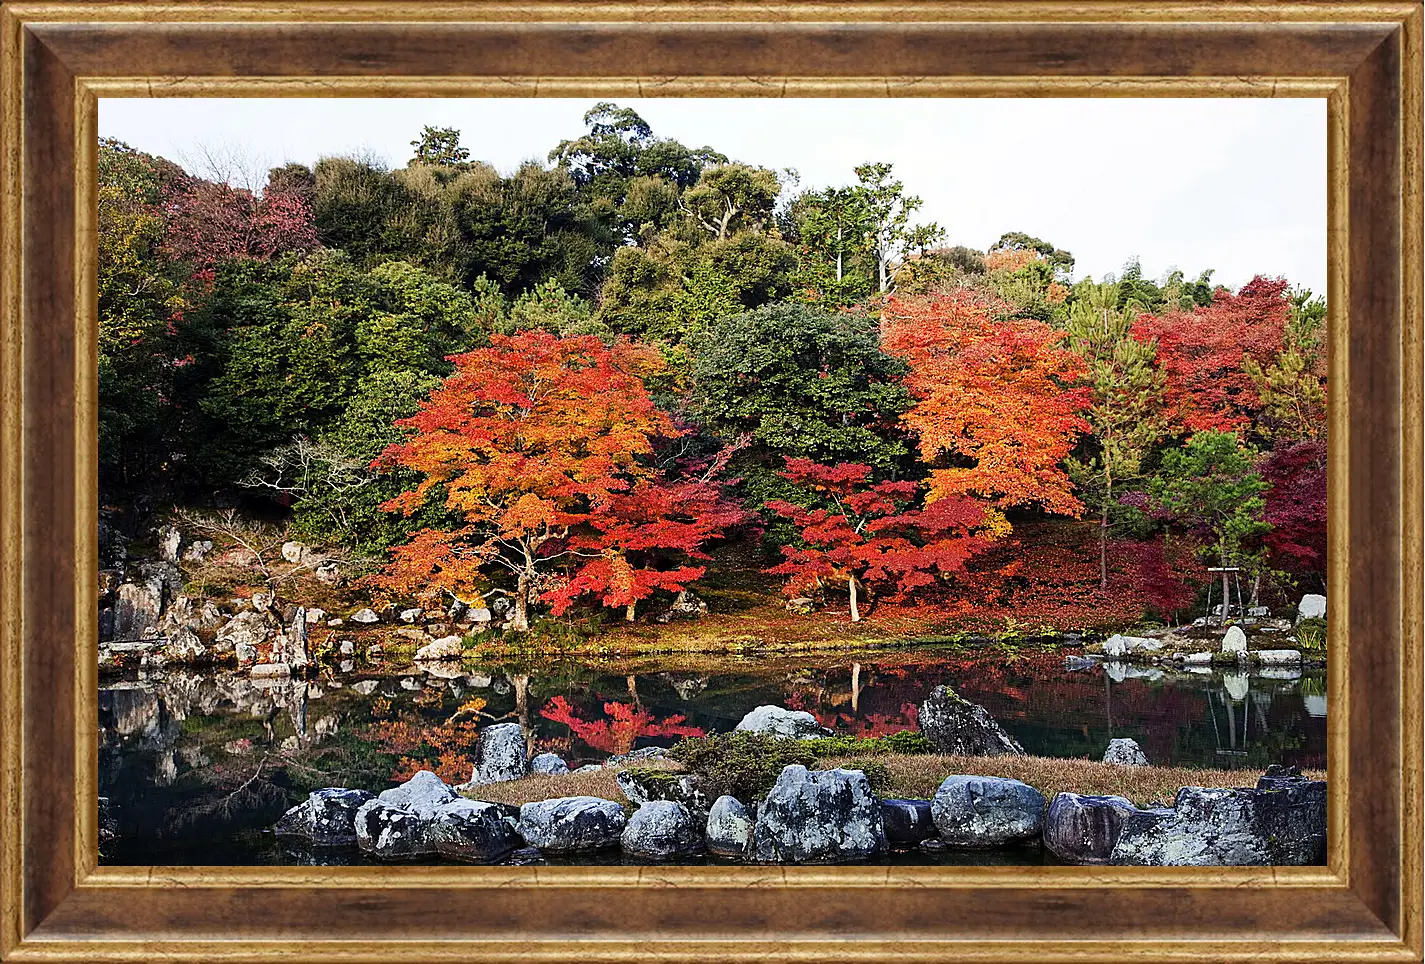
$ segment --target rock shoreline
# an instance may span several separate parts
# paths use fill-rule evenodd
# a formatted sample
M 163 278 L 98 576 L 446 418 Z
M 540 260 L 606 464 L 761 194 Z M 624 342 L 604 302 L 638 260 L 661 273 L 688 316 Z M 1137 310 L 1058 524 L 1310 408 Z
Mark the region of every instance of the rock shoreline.
M 703 855 L 755 864 L 820 864 L 865 861 L 896 851 L 982 850 L 1023 846 L 1042 847 L 1058 861 L 1075 864 L 1191 866 L 1324 864 L 1326 844 L 1326 783 L 1302 777 L 1295 768 L 1270 767 L 1252 788 L 1181 787 L 1171 807 L 1139 808 L 1126 798 L 1057 793 L 1051 799 L 1018 780 L 979 774 L 948 774 L 931 800 L 880 799 L 862 769 L 809 770 L 801 764 L 786 765 L 762 800 L 742 800 L 725 794 L 709 804 L 694 774 L 669 771 L 670 780 L 650 781 L 631 766 L 665 754 L 653 747 L 607 761 L 629 805 L 593 796 L 555 797 L 514 806 L 467 799 L 459 790 L 519 778 L 532 771 L 517 724 L 485 729 L 470 784 L 452 788 L 429 770 L 377 795 L 345 788 L 321 788 L 286 813 L 273 830 L 316 847 L 353 846 L 379 860 L 398 861 L 436 856 L 475 863 L 538 862 L 545 855 L 591 855 L 619 850 L 625 860 L 658 862 Z M 1002 754 L 1007 746 L 993 731 L 1001 729 L 981 708 L 938 686 L 921 710 L 936 745 L 977 745 Z M 1104 760 L 1128 767 L 1147 763 L 1135 743 L 1123 740 L 1111 747 Z M 781 715 L 760 706 L 743 730 L 772 725 Z M 557 771 L 563 760 L 540 754 L 541 772 Z

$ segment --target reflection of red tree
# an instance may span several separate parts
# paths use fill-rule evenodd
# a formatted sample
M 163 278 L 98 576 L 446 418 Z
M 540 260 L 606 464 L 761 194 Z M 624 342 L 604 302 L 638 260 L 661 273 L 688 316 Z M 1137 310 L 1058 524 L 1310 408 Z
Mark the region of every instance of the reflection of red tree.
M 902 703 L 899 715 L 872 712 L 860 717 L 845 713 L 813 713 L 822 724 L 833 730 L 838 735 L 847 735 L 859 737 L 879 737 L 906 730 L 917 731 L 918 705 L 913 703 Z
M 613 754 L 630 752 L 637 738 L 666 736 L 697 737 L 705 735 L 703 728 L 685 725 L 683 715 L 674 715 L 658 721 L 648 710 L 624 703 L 608 702 L 603 704 L 608 720 L 585 720 L 578 715 L 571 704 L 561 694 L 550 699 L 541 712 L 543 718 L 569 726 L 575 737 L 594 749 Z

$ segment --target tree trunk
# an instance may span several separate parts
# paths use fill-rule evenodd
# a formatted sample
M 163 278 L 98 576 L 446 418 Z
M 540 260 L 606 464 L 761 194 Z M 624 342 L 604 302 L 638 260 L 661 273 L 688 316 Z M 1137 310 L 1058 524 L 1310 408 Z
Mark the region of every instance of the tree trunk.
M 1223 598 L 1222 611 L 1222 618 L 1224 625 L 1227 620 L 1229 612 L 1229 598 L 1230 574 L 1227 570 L 1227 559 L 1224 551 L 1221 555 L 1221 564 L 1223 568 L 1222 579 Z
M 625 618 L 626 622 L 631 623 L 635 622 L 636 616 L 636 609 L 637 601 L 630 601 L 626 606 L 625 613 Z
M 514 691 L 516 715 L 525 735 L 526 755 L 532 755 L 534 748 L 534 728 L 530 722 L 528 697 L 530 677 L 526 674 L 517 674 L 508 676 Z
M 839 284 L 843 280 L 843 275 L 842 227 L 839 223 L 837 229 L 836 270 L 836 279 Z
M 511 627 L 515 631 L 525 631 L 529 630 L 528 611 L 528 594 L 529 580 L 528 576 L 522 574 L 519 578 L 515 598 L 515 612 Z
M 1100 572 L 1101 588 L 1106 589 L 1108 584 L 1106 562 L 1106 546 L 1108 527 L 1108 506 L 1106 501 L 1102 508 L 1100 524 Z
M 860 621 L 860 615 L 858 607 L 857 588 L 857 584 L 855 576 L 848 578 L 851 621 L 856 622 Z

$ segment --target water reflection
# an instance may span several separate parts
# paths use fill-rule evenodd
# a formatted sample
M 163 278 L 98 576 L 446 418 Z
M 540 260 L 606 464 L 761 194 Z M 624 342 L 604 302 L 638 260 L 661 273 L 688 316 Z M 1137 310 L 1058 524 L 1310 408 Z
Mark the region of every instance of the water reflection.
M 915 727 L 917 707 L 932 687 L 943 682 L 986 708 L 1033 754 L 1099 758 L 1110 737 L 1133 737 L 1154 763 L 1260 769 L 1273 762 L 1325 766 L 1325 687 L 1320 672 L 1277 669 L 1251 674 L 1200 667 L 1189 673 L 1113 662 L 1066 671 L 1062 655 L 1019 658 L 941 648 L 874 654 L 711 660 L 668 659 L 594 665 L 579 663 L 446 665 L 433 672 L 327 674 L 311 681 L 177 673 L 109 681 L 100 694 L 100 793 L 111 800 L 120 825 L 119 841 L 105 854 L 106 862 L 241 863 L 285 861 L 260 830 L 309 789 L 333 784 L 379 789 L 403 768 L 445 764 L 458 774 L 475 728 L 493 721 L 517 720 L 527 728 L 531 751 L 553 749 L 575 766 L 644 745 L 672 743 L 683 736 L 731 730 L 747 711 L 766 702 L 807 710 L 839 732 L 871 735 Z

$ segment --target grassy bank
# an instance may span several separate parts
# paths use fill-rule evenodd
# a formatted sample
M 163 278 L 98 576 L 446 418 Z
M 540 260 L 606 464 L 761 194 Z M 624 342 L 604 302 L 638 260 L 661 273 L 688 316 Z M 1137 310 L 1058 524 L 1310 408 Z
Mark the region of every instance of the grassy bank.
M 884 754 L 873 758 L 885 768 L 881 797 L 931 798 L 942 781 L 952 773 L 1014 778 L 1037 788 L 1048 798 L 1059 792 L 1122 795 L 1140 806 L 1170 805 L 1181 786 L 1253 786 L 1259 773 L 1251 770 L 1224 770 L 1161 766 L 1130 767 L 1087 760 L 1024 756 L 974 757 L 959 756 Z M 466 794 L 475 799 L 514 804 L 563 796 L 587 795 L 628 803 L 618 788 L 612 768 L 558 776 L 538 775 L 511 782 L 475 787 Z M 859 767 L 867 758 L 828 757 L 819 762 L 822 768 Z M 1324 771 L 1304 771 L 1314 779 L 1325 779 Z M 651 761 L 664 768 L 673 765 Z

